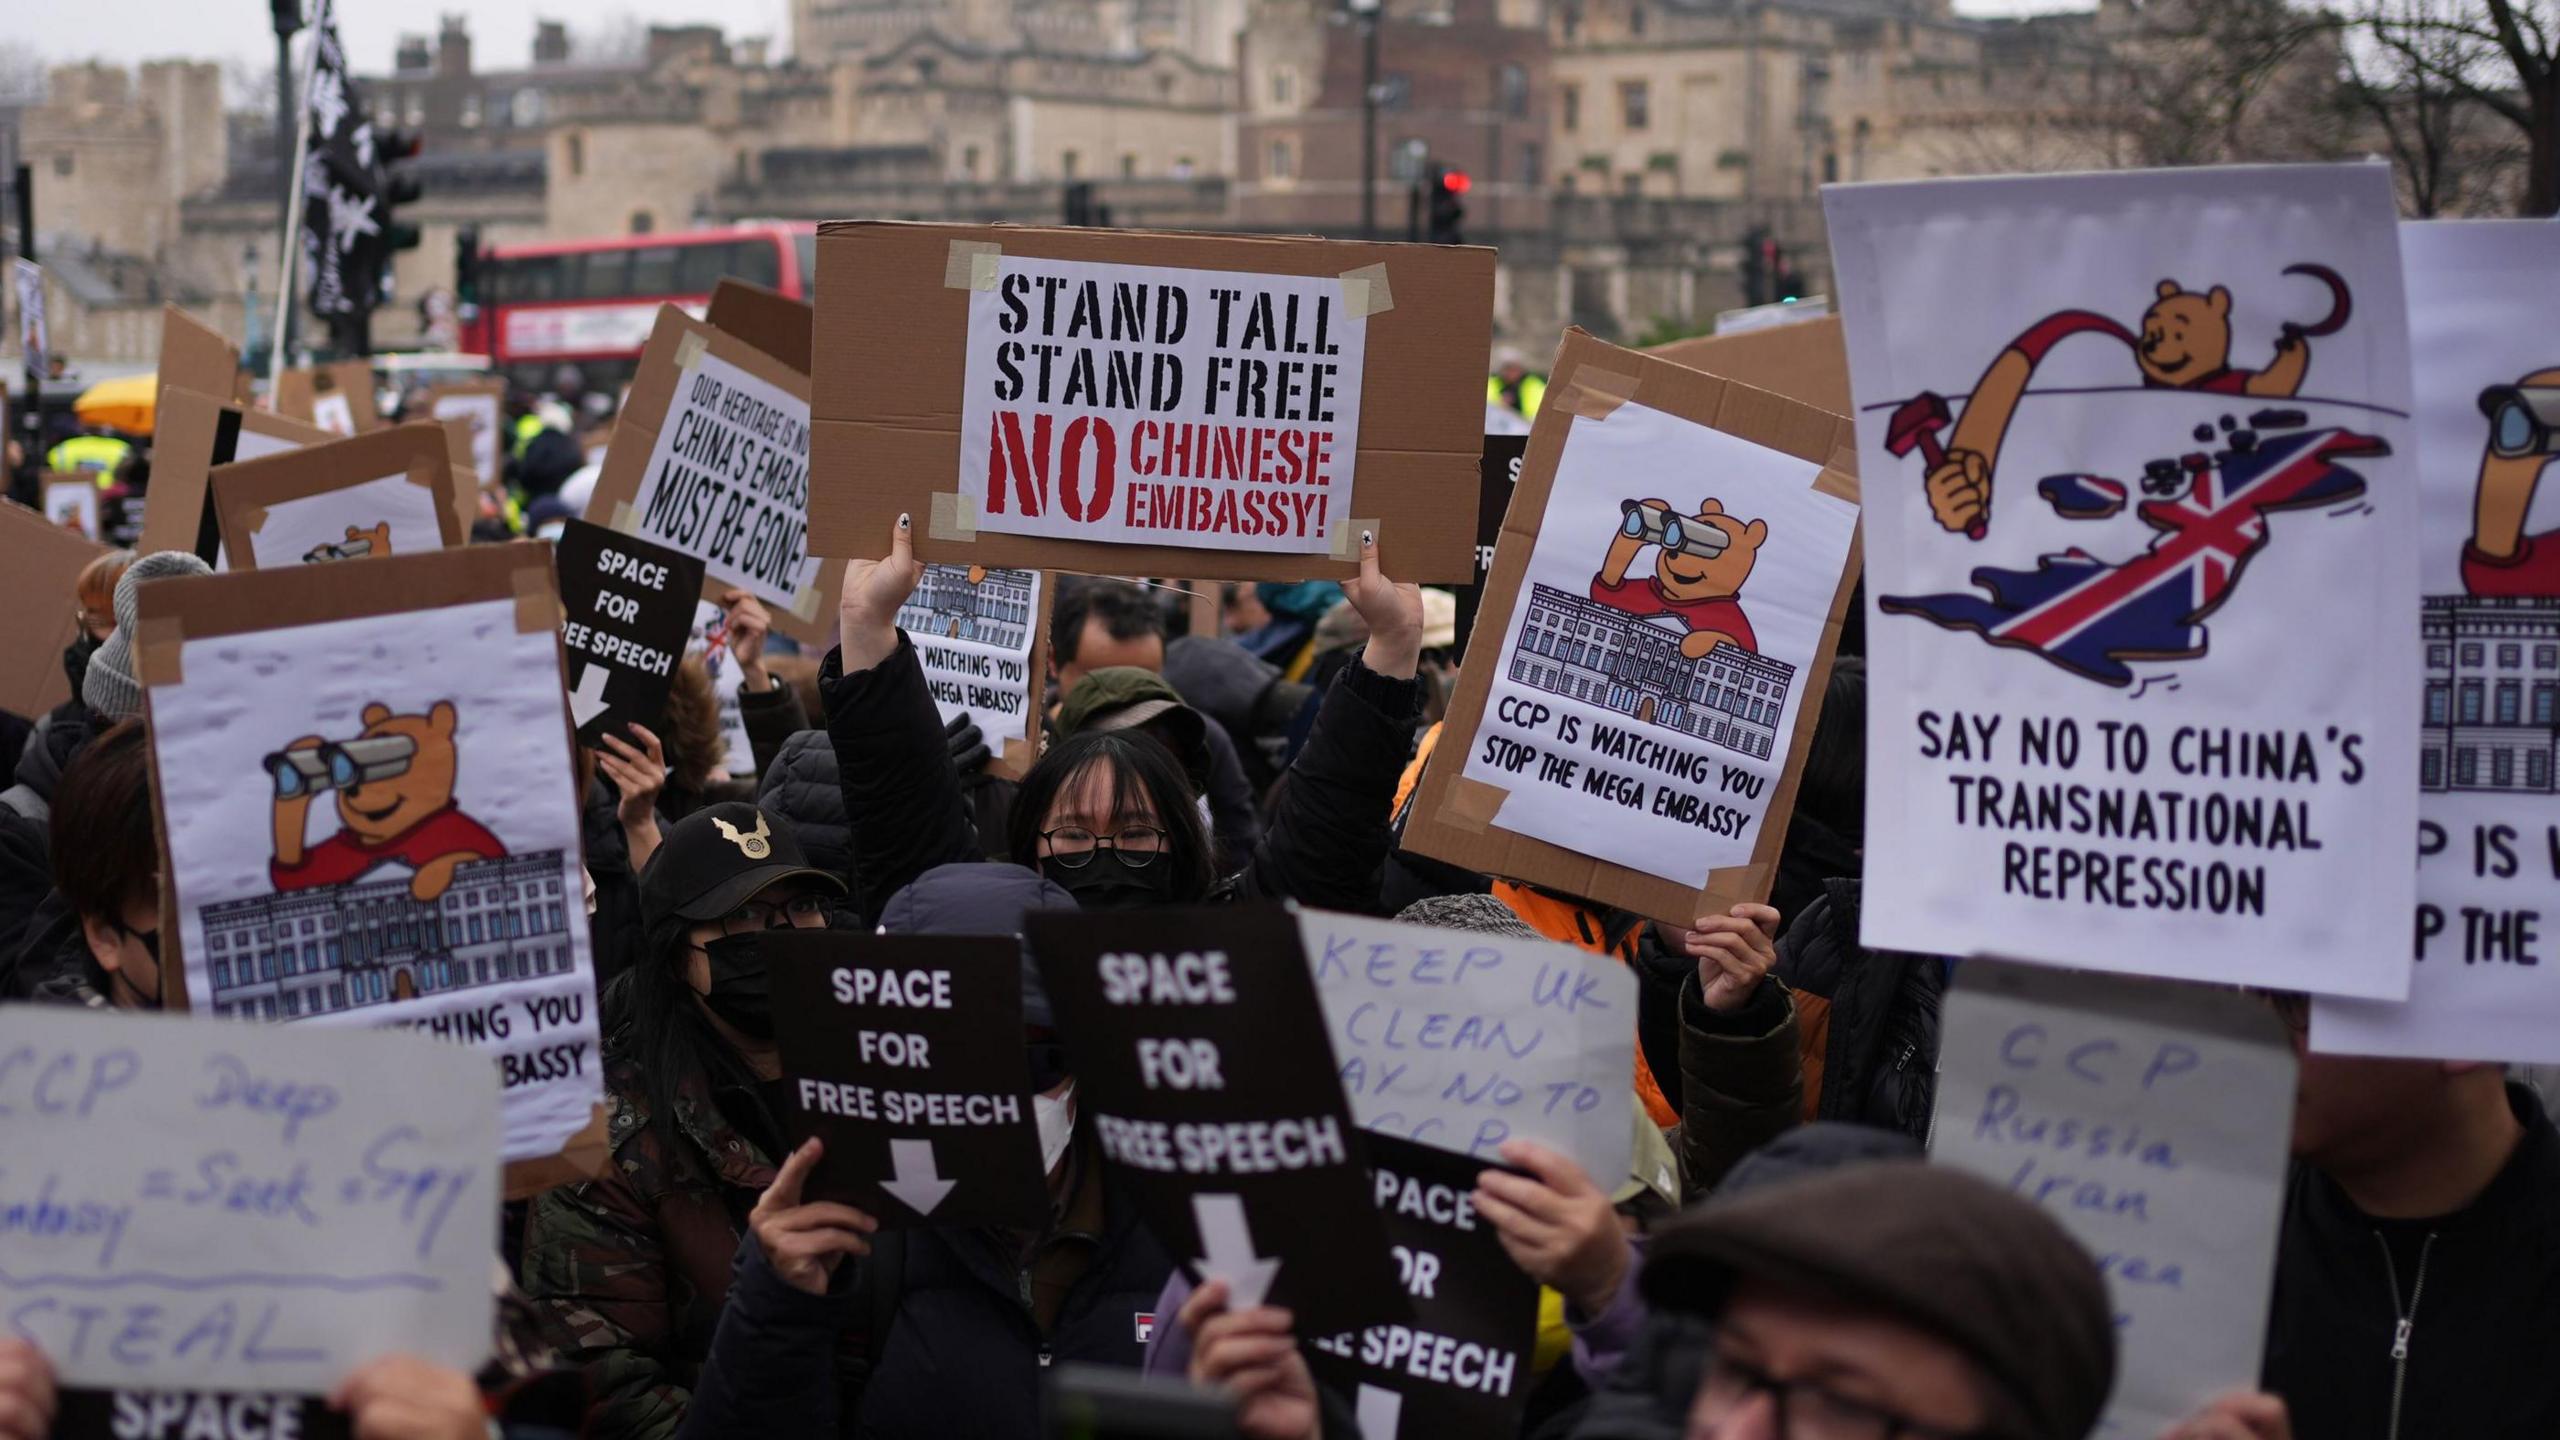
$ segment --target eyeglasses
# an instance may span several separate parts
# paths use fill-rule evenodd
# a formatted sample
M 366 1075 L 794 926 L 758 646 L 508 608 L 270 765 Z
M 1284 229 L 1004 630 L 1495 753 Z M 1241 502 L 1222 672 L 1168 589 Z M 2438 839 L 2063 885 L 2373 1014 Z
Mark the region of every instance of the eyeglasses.
M 1678 516 L 1658 507 L 1626 499 L 1622 504 L 1622 534 L 1627 538 L 1651 542 L 1668 551 L 1712 558 L 1722 553 L 1730 543 L 1730 538 L 1722 529 L 1695 518 Z
M 2499 385 L 2484 390 L 2478 398 L 2479 407 L 2491 423 L 2491 453 L 2502 458 L 2560 454 L 2560 387 L 2518 386 Z
M 1718 1427 L 1761 1394 L 1770 1397 L 1774 1432 L 1783 1440 L 1963 1440 L 1951 1432 L 1923 1426 L 1895 1414 L 1840 1395 L 1810 1380 L 1782 1380 L 1752 1364 L 1719 1352 L 1711 1355 L 1698 1395 L 1710 1424 Z
M 720 918 L 720 925 L 723 936 L 736 936 L 775 928 L 779 922 L 794 928 L 814 928 L 825 923 L 826 903 L 823 896 L 810 893 L 793 896 L 780 902 L 749 901 Z
M 1098 836 L 1087 827 L 1067 826 L 1041 832 L 1041 837 L 1048 845 L 1047 855 L 1070 869 L 1082 868 L 1099 851 L 1108 849 L 1134 868 L 1142 868 L 1165 852 L 1170 838 L 1165 830 L 1152 826 L 1134 825 L 1125 827 L 1112 836 Z

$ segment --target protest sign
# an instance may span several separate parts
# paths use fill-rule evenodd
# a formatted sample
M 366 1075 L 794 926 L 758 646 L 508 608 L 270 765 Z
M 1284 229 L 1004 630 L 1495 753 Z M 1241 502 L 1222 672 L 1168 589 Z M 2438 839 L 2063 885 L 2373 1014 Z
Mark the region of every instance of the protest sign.
M 663 308 L 618 421 L 585 518 L 696 556 L 706 563 L 704 598 L 715 599 L 730 588 L 744 589 L 770 608 L 774 627 L 809 644 L 823 643 L 830 631 L 841 566 L 827 565 L 810 547 L 807 522 L 810 498 L 808 378 L 774 359 L 670 306 Z
M 2320 999 L 2314 1007 L 2310 1040 L 2314 1051 L 2439 1059 L 2560 1062 L 2560 839 L 2560 479 L 2549 469 L 2560 454 L 2560 297 L 2548 282 L 2560 260 L 2560 229 L 2538 222 L 2404 224 L 2402 231 L 2418 414 L 2424 697 L 2418 831 L 2416 957 L 2407 1003 Z
M 62 1384 L 113 1389 L 138 1386 L 323 1393 L 364 1361 L 401 1351 L 469 1373 L 490 1353 L 496 1312 L 490 1273 L 498 1241 L 498 1082 L 477 1057 L 415 1039 L 302 1030 L 265 1033 L 162 1016 L 19 1007 L 0 1012 L 0 1105 L 9 1118 L 9 1167 L 0 1177 L 0 1312 L 47 1356 Z
M 31 718 L 40 717 L 72 697 L 63 661 L 64 651 L 79 638 L 77 583 L 81 571 L 107 548 L 49 521 L 43 514 L 12 502 L 0 501 L 0 554 L 9 558 L 0 568 L 0 612 L 13 618 L 0 628 L 0 708 Z
M 2272 1284 L 2294 1105 L 2296 1063 L 2280 1025 L 2265 1001 L 2244 994 L 1977 960 L 1960 968 L 1946 1004 L 1931 1145 L 1932 1160 L 1971 1171 L 2043 1206 L 2098 1259 L 2115 1312 L 2119 1351 L 2116 1385 L 2100 1434 L 2163 1434 L 2222 1392 L 2256 1386 Z
M 1505 520 L 1525 458 L 1527 429 L 1515 434 L 1487 434 L 1480 468 L 1475 583 L 1450 587 L 1457 601 L 1455 629 L 1461 659 L 1472 634 Z
M 144 588 L 136 651 L 149 716 L 162 861 L 164 961 L 171 1003 L 226 1017 L 295 1021 L 330 1027 L 407 1028 L 473 1046 L 502 1072 L 508 1160 L 539 1163 L 557 1155 L 602 1113 L 596 1001 L 582 897 L 580 828 L 559 644 L 560 607 L 548 547 L 529 542 L 157 582 Z M 600 1130 L 567 1156 L 568 1165 L 601 1160 Z
M 1541 1288 L 1509 1258 L 1493 1225 L 1475 1214 L 1471 1195 L 1485 1166 L 1439 1148 L 1374 1133 L 1369 1138 L 1371 1191 L 1414 1314 L 1411 1324 L 1378 1325 L 1361 1332 L 1307 1338 L 1306 1359 L 1318 1378 L 1352 1399 L 1363 1440 L 1517 1434 L 1533 1379 Z
M 713 288 L 703 319 L 713 328 L 733 336 L 803 375 L 811 374 L 814 312 L 810 305 L 768 288 L 733 278 L 724 278 Z
M 774 998 L 775 1036 L 790 1097 L 789 1129 L 793 1144 L 814 1136 L 826 1145 L 806 1195 L 853 1205 L 878 1219 L 884 1229 L 986 1225 L 1038 1229 L 1048 1217 L 1048 1197 L 1030 1091 L 1022 1006 L 1022 948 L 1014 937 L 899 936 L 775 930 L 762 937 Z
M 241 367 L 238 350 L 225 336 L 173 304 L 164 304 L 155 381 L 160 392 L 175 388 L 206 396 L 247 402 L 251 399 L 249 379 Z
M 477 380 L 450 381 L 431 387 L 427 392 L 427 415 L 437 421 L 458 419 L 470 425 L 473 468 L 481 486 L 495 485 L 501 480 L 509 442 L 504 415 L 505 381 L 495 378 Z
M 1856 571 L 1857 494 L 1846 421 L 1792 401 L 1601 343 L 1577 332 L 1567 338 L 1529 446 L 1481 613 L 1500 619 L 1463 672 L 1403 840 L 1406 848 L 1465 867 L 1533 882 L 1678 924 L 1767 896 Z
M 2419 600 L 2406 319 L 2390 175 L 2356 163 L 1848 186 L 1826 192 L 1856 394 L 1868 513 L 1869 753 L 1863 942 L 1878 949 L 2004 957 L 2162 976 L 2396 999 L 2407 990 L 2419 694 L 2416 646 L 2401 642 Z
M 43 514 L 53 524 L 92 540 L 100 539 L 100 492 L 97 475 L 85 472 L 72 473 L 51 473 L 44 476 L 42 492 Z
M 707 599 L 696 602 L 686 641 L 686 654 L 699 658 L 713 687 L 725 755 L 724 767 L 733 778 L 754 776 L 759 768 L 744 717 L 741 696 L 743 671 L 727 647 L 727 611 Z
M 1452 931 L 1303 909 L 1297 916 L 1351 1114 L 1364 1129 L 1404 1137 L 1492 1163 L 1500 1143 L 1515 1138 L 1537 1140 L 1572 1158 L 1604 1188 L 1629 1172 L 1632 1147 L 1625 1100 L 1633 1071 L 1637 1000 L 1636 977 L 1625 967 L 1569 945 L 1484 933 Z
M 254 1393 L 203 1390 L 101 1389 L 64 1388 L 58 1392 L 58 1407 L 51 1432 L 52 1440 L 351 1440 L 353 1429 L 348 1413 L 331 1409 L 321 1397 L 274 1392 Z
M 1195 1279 L 1226 1279 L 1239 1309 L 1266 1302 L 1292 1308 L 1301 1334 L 1330 1334 L 1408 1319 L 1369 1192 L 1365 1150 L 1346 1108 L 1292 915 L 1280 906 L 1235 905 L 1209 909 L 1102 913 L 1033 912 L 1025 923 L 1077 1084 L 1078 1124 L 1094 1127 L 1105 1159 L 1130 1187 L 1151 1230 Z
M 374 404 L 372 367 L 368 361 L 350 360 L 328 365 L 284 370 L 278 377 L 273 396 L 273 408 L 282 415 L 308 423 L 345 438 L 371 432 L 381 426 Z
M 218 570 L 227 568 L 209 476 L 214 467 L 275 455 L 337 439 L 326 431 L 239 403 L 168 385 L 161 390 L 154 438 L 152 478 L 138 549 L 142 554 L 171 549 L 192 552 Z
M 918 557 L 934 562 L 1221 579 L 1347 579 L 1356 572 L 1360 531 L 1375 531 L 1389 570 L 1401 581 L 1468 579 L 1483 355 L 1490 348 L 1491 250 L 1109 231 L 846 222 L 821 226 L 813 548 L 839 556 L 885 554 L 897 515 L 913 516 Z
M 699 559 L 579 520 L 569 520 L 554 545 L 565 617 L 561 631 L 571 673 L 570 707 L 581 743 L 593 746 L 607 733 L 632 743 L 627 727 L 633 722 L 658 732 L 678 661 L 687 647 L 701 586 Z
M 1017 777 L 1034 761 L 1041 734 L 1039 704 L 1044 692 L 1048 593 L 1042 572 L 1034 570 L 984 570 L 975 566 L 927 565 L 920 584 L 898 612 L 898 626 L 909 634 L 945 722 L 964 714 L 979 726 L 1001 769 Z
M 1771 328 L 1746 330 L 1671 342 L 1644 351 L 1650 355 L 1790 398 L 1837 415 L 1852 415 L 1852 400 L 1847 356 L 1839 318 L 1826 316 Z
M 386 557 L 460 546 L 465 539 L 444 430 L 433 423 L 417 423 L 262 458 L 215 467 L 209 478 L 229 566 L 241 570 Z

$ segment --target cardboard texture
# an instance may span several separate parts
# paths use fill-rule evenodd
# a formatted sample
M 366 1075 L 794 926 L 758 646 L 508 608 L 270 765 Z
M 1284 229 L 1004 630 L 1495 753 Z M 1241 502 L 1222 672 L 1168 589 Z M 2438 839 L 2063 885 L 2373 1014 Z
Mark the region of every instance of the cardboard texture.
M 1461 775 L 1484 718 L 1492 679 L 1480 657 L 1500 654 L 1498 636 L 1469 649 L 1442 734 L 1423 775 L 1402 843 L 1405 849 L 1472 870 L 1531 883 L 1682 926 L 1741 902 L 1766 902 L 1845 617 L 1861 568 L 1857 540 L 1835 590 L 1789 750 L 1787 768 L 1773 793 L 1750 864 L 1711 871 L 1699 890 L 1502 829 L 1497 814 L 1508 792 Z M 1550 386 L 1511 501 L 1479 614 L 1499 628 L 1510 624 L 1566 440 L 1588 397 L 1596 394 L 1613 407 L 1627 399 L 1826 467 L 1815 488 L 1855 502 L 1857 493 L 1854 423 L 1841 415 L 1600 341 L 1577 328 L 1569 331 L 1551 373 Z
M 821 227 L 818 247 L 820 320 L 813 415 L 810 547 L 821 555 L 853 559 L 884 554 L 898 514 L 915 516 L 917 556 L 926 561 L 1227 580 L 1349 579 L 1358 560 L 1307 554 L 1110 543 L 1004 534 L 930 534 L 934 495 L 954 493 L 963 472 L 960 439 L 973 250 L 993 284 L 993 252 L 1075 261 L 1305 276 L 1362 275 L 1369 309 L 1358 450 L 1349 532 L 1374 521 L 1385 570 L 1400 581 L 1452 582 L 1472 579 L 1476 479 L 1482 443 L 1483 357 L 1491 347 L 1492 249 L 1108 230 L 835 221 Z
M 173 387 L 203 395 L 248 400 L 250 382 L 241 368 L 238 350 L 221 334 L 173 304 L 165 305 L 156 379 L 162 393 Z
M 199 540 L 210 542 L 216 532 L 206 522 L 211 518 L 209 476 L 218 454 L 226 464 L 241 430 L 271 436 L 302 446 L 325 444 L 339 439 L 325 430 L 265 411 L 172 385 L 162 388 L 153 453 L 153 477 L 137 551 L 183 550 L 197 553 L 211 562 L 210 543 L 199 551 Z
M 1678 341 L 1646 350 L 1645 354 L 1733 380 L 1843 416 L 1855 414 L 1841 321 L 1836 317 L 1824 318 L 1752 331 Z
M 318 425 L 316 407 L 323 394 L 344 394 L 358 436 L 383 428 L 375 408 L 371 365 L 363 360 L 282 371 L 271 399 L 272 408 L 289 418 Z
M 639 533 L 627 509 L 640 494 L 648 461 L 674 399 L 690 346 L 730 363 L 759 380 L 804 399 L 810 394 L 810 377 L 744 340 L 689 317 L 673 306 L 663 306 L 618 415 L 612 442 L 583 519 L 628 533 Z M 842 566 L 821 562 L 800 611 L 768 603 L 773 628 L 799 641 L 823 647 L 833 633 Z M 808 554 L 829 554 L 816 543 L 817 481 L 813 448 Z M 706 574 L 702 598 L 717 604 L 735 584 Z M 958 563 L 980 563 L 978 557 L 961 556 Z
M 11 618 L 0 629 L 0 708 L 31 719 L 38 718 L 71 697 L 62 653 L 78 637 L 75 586 L 81 570 L 109 548 L 47 521 L 41 513 L 12 502 L 0 501 L 0 552 L 8 561 L 0 566 L 0 611 Z
M 440 422 L 446 432 L 450 460 L 456 479 L 458 514 L 466 533 L 479 517 L 481 486 L 474 463 L 471 426 L 466 419 L 449 418 Z
M 549 628 L 556 632 L 559 601 L 550 547 L 543 542 L 523 541 L 390 557 L 364 566 L 308 565 L 167 580 L 137 589 L 140 606 L 136 660 L 145 677 L 144 715 L 148 724 L 151 685 L 179 682 L 178 649 L 187 641 L 316 623 L 435 609 L 489 599 L 518 598 L 518 629 Z M 609 1161 L 601 1105 L 593 1122 L 553 1157 L 509 1163 L 503 1181 L 508 1199 L 522 1199 L 549 1187 L 602 1175 Z M 145 747 L 151 761 L 162 914 L 178 915 L 167 823 L 156 798 L 163 793 L 156 748 Z M 172 1012 L 190 1009 L 180 928 L 172 924 L 162 938 L 163 1006 Z M 575 753 L 565 682 L 560 697 L 559 720 Z M 528 597 L 547 601 L 547 613 L 529 615 Z M 574 774 L 560 778 L 574 792 Z
M 813 373 L 814 307 L 765 287 L 734 279 L 724 279 L 713 289 L 704 320 L 714 328 L 733 335 L 804 375 Z
M 216 467 L 209 477 L 222 540 L 233 570 L 251 570 L 302 563 L 301 555 L 256 554 L 257 531 L 269 509 L 277 505 L 366 484 L 401 471 L 436 497 L 440 541 L 445 549 L 462 546 L 467 536 L 456 495 L 457 478 L 442 425 L 416 423 L 264 458 Z

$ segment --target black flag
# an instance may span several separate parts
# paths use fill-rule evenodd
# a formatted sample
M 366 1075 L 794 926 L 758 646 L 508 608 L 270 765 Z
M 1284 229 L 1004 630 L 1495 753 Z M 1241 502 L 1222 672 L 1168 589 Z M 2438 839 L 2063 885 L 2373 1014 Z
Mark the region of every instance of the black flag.
M 346 65 L 333 14 L 323 4 L 308 87 L 308 147 L 302 174 L 304 203 L 302 241 L 304 300 L 310 312 L 326 318 L 369 311 L 384 255 L 380 203 L 382 168 L 376 159 L 374 126 Z

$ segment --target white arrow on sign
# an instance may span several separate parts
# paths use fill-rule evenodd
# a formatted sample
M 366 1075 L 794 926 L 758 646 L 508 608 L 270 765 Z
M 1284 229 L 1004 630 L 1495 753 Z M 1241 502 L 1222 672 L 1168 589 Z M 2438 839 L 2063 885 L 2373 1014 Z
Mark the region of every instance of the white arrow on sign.
M 939 1177 L 930 1140 L 893 1140 L 889 1143 L 894 1177 L 882 1183 L 882 1189 L 921 1215 L 930 1215 L 957 1183 Z
M 1278 1260 L 1259 1256 L 1254 1249 L 1241 1196 L 1231 1193 L 1195 1194 L 1192 1202 L 1203 1255 L 1196 1263 L 1204 1279 L 1224 1279 L 1229 1285 L 1231 1307 L 1245 1310 L 1262 1304 L 1281 1264 Z
M 1397 1440 L 1403 1398 L 1400 1393 L 1363 1382 L 1358 1389 L 1356 1407 L 1356 1425 L 1363 1440 Z
M 582 728 L 606 708 L 605 689 L 611 673 L 607 667 L 590 662 L 583 665 L 577 685 L 569 697 L 575 725 Z

